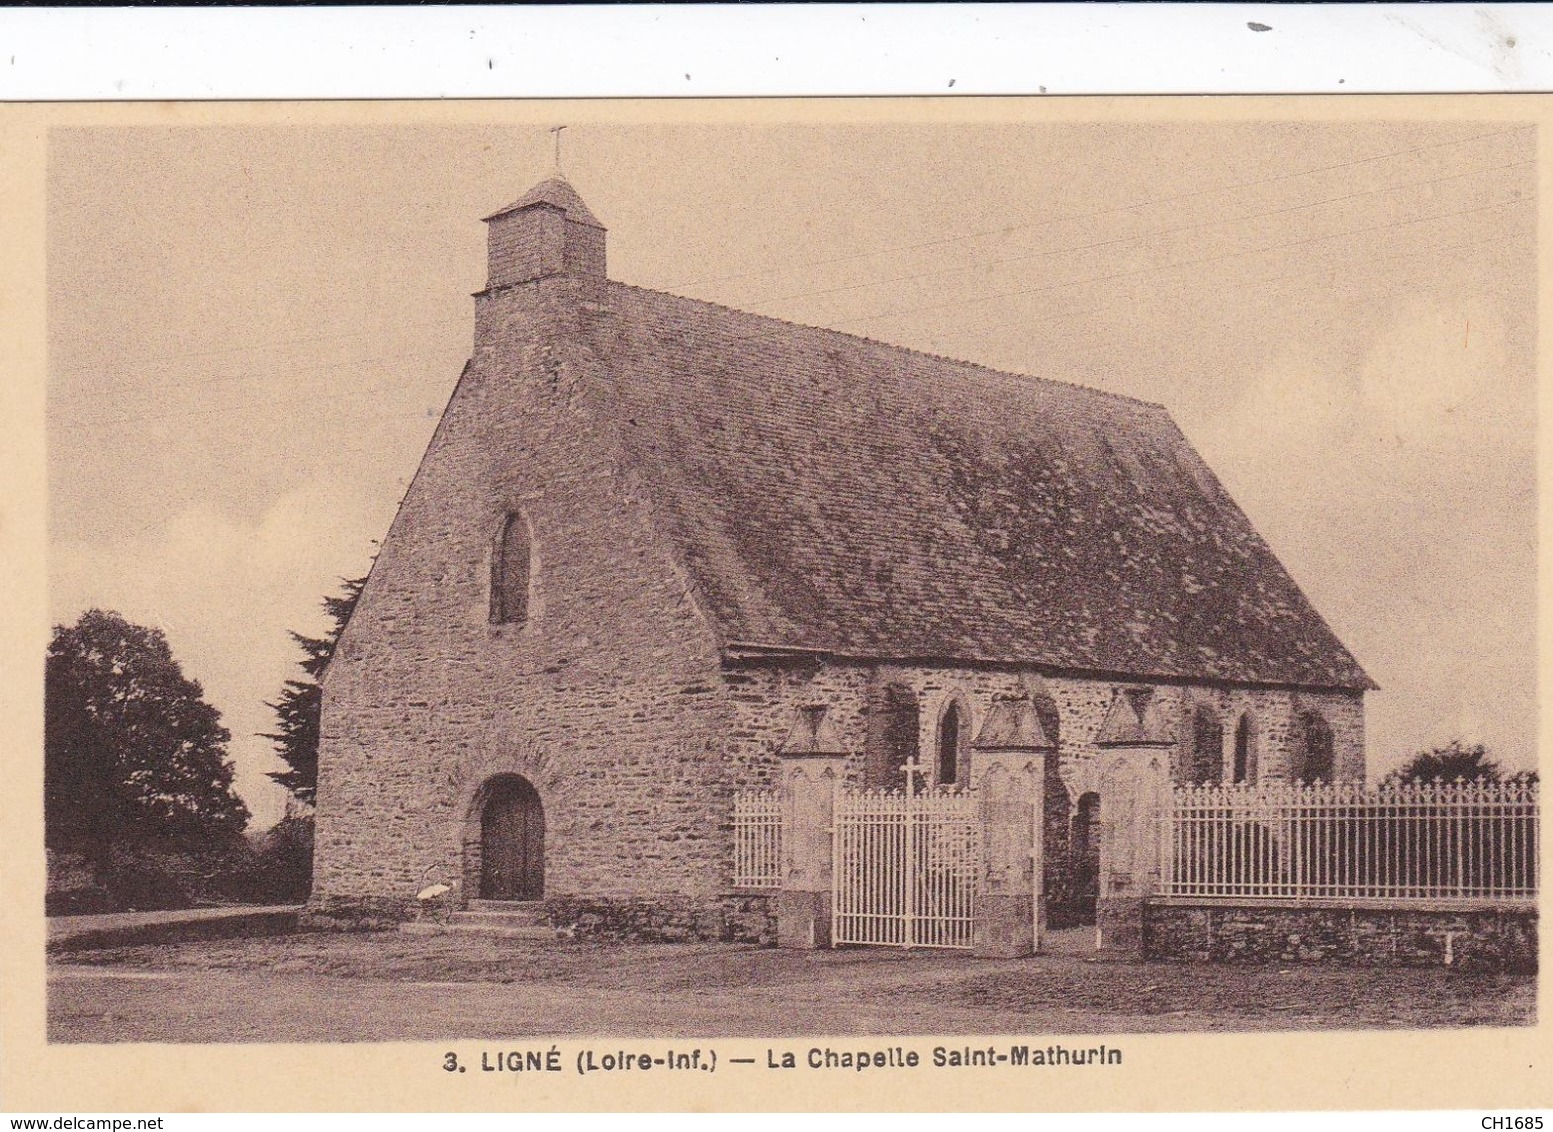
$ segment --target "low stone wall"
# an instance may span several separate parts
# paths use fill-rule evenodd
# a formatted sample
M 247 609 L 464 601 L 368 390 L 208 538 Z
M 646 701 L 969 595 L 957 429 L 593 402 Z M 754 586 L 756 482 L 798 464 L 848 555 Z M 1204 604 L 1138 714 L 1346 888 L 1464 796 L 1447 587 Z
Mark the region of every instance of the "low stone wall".
M 648 942 L 711 941 L 775 946 L 776 939 L 775 898 L 765 895 L 728 895 L 710 898 L 551 897 L 545 900 L 547 917 L 559 932 L 579 938 L 623 939 Z
M 1537 967 L 1537 911 L 1531 906 L 1467 906 L 1338 902 L 1292 906 L 1271 906 L 1248 901 L 1193 902 L 1178 900 L 1148 900 L 1143 913 L 1143 949 L 1145 957 L 1196 962 L 1241 963 L 1289 962 L 1389 966 L 1448 966 L 1458 970 L 1533 972 Z
M 288 934 L 298 929 L 299 909 L 291 906 L 277 907 L 185 910 L 162 913 L 89 915 L 52 919 L 49 924 L 48 954 L 58 954 L 78 951 L 151 944 L 155 945 L 238 937 L 250 937 Z
M 649 942 L 711 941 L 776 946 L 776 894 L 755 894 L 730 894 L 709 898 L 556 896 L 544 898 L 546 920 L 562 934 L 576 938 L 616 939 Z M 361 898 L 314 898 L 301 913 L 298 927 L 311 931 L 352 931 L 392 929 L 402 922 L 443 920 L 458 907 L 456 898 L 450 903 L 422 904 L 413 899 Z

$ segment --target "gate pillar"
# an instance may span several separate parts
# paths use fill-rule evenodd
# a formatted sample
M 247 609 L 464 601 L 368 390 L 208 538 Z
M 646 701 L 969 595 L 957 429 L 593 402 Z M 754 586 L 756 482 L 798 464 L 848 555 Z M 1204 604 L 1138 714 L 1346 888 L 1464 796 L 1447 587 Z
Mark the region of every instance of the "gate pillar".
M 827 722 L 825 706 L 800 707 L 794 725 L 780 751 L 780 783 L 783 819 L 782 850 L 782 889 L 777 898 L 777 943 L 779 947 L 807 949 L 829 948 L 832 934 L 832 897 L 834 880 L 833 839 L 834 806 L 837 789 L 844 777 L 847 756 Z
M 1044 873 L 1041 848 L 1044 812 L 1045 763 L 1056 753 L 1029 698 L 998 698 L 975 742 L 976 791 L 982 837 L 982 853 L 972 938 L 974 955 L 989 957 L 1023 957 L 1038 951 L 1045 920 L 1045 897 L 1041 880 Z
M 1162 867 L 1160 836 L 1170 789 L 1170 749 L 1175 745 L 1162 705 L 1151 688 L 1127 688 L 1118 690 L 1098 735 L 1100 813 L 1099 890 L 1096 913 L 1097 949 L 1118 956 L 1141 957 L 1143 953 L 1143 917 L 1145 900 L 1159 890 Z

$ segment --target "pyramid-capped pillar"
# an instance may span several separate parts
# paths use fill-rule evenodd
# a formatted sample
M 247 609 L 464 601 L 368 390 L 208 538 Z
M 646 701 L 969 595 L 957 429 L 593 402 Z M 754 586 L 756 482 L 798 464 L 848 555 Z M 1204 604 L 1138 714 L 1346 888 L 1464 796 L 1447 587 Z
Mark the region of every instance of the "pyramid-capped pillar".
M 819 758 L 826 757 L 845 758 L 847 752 L 836 734 L 826 705 L 807 705 L 797 708 L 792 726 L 778 753 L 781 757 Z
M 1163 864 L 1159 834 L 1170 799 L 1170 748 L 1175 745 L 1166 705 L 1152 687 L 1128 687 L 1118 689 L 1094 743 L 1101 749 L 1098 772 L 1102 814 L 1100 845 L 1100 880 L 1096 914 L 1097 944 L 1102 951 L 1138 958 L 1144 955 L 1144 923 L 1149 899 L 1160 892 Z
M 1026 696 L 996 698 L 985 722 L 972 746 L 979 752 L 1052 752 L 1056 745 L 1047 734 L 1031 699 Z
M 1117 690 L 1095 740 L 1096 745 L 1104 748 L 1167 747 L 1175 744 L 1163 702 L 1151 687 L 1130 687 Z
M 973 951 L 983 957 L 1018 958 L 1039 949 L 1045 916 L 1043 824 L 1036 817 L 1045 811 L 1046 762 L 1055 756 L 1055 749 L 1029 696 L 997 697 L 974 743 L 978 818 L 982 836 L 982 861 L 973 931 Z
M 779 750 L 781 795 L 783 812 L 783 888 L 777 899 L 777 945 L 805 949 L 829 947 L 831 938 L 831 898 L 834 874 L 832 829 L 836 794 L 845 777 L 848 754 L 836 732 L 826 704 L 799 706 L 788 735 Z
M 569 276 L 602 281 L 606 276 L 606 230 L 570 184 L 558 174 L 540 182 L 512 204 L 484 218 L 488 226 L 488 291 L 552 276 Z

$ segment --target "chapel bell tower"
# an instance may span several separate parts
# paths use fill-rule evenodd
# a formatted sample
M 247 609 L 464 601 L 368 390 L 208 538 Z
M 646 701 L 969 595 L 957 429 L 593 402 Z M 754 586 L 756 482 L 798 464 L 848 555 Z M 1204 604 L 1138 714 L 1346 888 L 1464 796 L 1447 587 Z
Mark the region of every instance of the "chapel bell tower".
M 487 291 L 558 275 L 603 280 L 606 276 L 606 230 L 563 177 L 556 174 L 539 183 L 514 203 L 487 217 L 489 250 Z

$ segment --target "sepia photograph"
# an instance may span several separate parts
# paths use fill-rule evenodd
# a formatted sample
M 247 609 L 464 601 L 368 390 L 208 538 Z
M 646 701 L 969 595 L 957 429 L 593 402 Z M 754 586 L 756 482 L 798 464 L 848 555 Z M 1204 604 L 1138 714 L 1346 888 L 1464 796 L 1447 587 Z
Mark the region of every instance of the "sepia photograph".
M 1540 797 L 1537 700 L 1538 124 L 1524 102 L 1428 102 L 1084 103 L 1038 113 L 1024 100 L 778 103 L 465 105 L 441 114 L 167 113 L 49 125 L 45 142 L 47 606 L 40 839 L 48 1047 L 439 1043 L 426 1072 L 537 1076 L 563 1040 L 566 1071 L 873 1071 L 940 1068 L 1106 1073 L 1141 1035 L 1349 1036 L 1432 1031 L 1525 1032 L 1537 1022 Z

